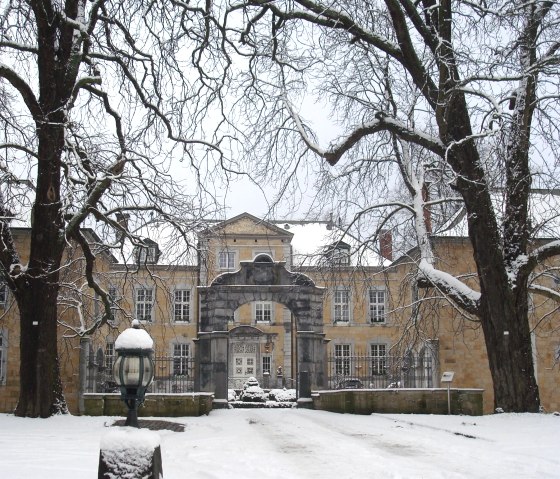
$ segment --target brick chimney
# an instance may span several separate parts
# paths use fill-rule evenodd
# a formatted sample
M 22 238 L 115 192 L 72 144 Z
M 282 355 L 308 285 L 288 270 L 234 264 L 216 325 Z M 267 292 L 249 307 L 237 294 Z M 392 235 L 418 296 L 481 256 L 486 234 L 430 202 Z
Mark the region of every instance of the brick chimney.
M 380 230 L 379 235 L 379 241 L 380 253 L 382 257 L 386 259 L 391 261 L 393 260 L 392 247 L 392 232 L 389 230 Z

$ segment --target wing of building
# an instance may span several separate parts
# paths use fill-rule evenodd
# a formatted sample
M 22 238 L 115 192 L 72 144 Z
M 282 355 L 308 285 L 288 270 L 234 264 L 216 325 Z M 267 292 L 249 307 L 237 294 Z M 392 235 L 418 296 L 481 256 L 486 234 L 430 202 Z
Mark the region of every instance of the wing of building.
M 379 244 L 365 245 L 332 221 L 266 221 L 246 213 L 221 222 L 212 222 L 189 236 L 173 237 L 158 229 L 147 231 L 144 240 L 118 254 L 100 250 L 97 257 L 97 279 L 110 295 L 112 316 L 108 324 L 85 335 L 84 331 L 105 313 L 101 300 L 81 285 L 79 252 L 69 247 L 67 282 L 74 288 L 62 288 L 60 300 L 60 353 L 65 392 L 71 411 L 81 413 L 83 394 L 117 392 L 111 374 L 115 353 L 114 342 L 120 331 L 130 326 L 132 319 L 138 319 L 155 340 L 156 376 L 151 392 L 183 394 L 197 390 L 215 392 L 221 400 L 229 389 L 239 389 L 249 377 L 255 377 L 264 388 L 295 388 L 301 371 L 309 372 L 312 389 L 357 388 L 438 388 L 443 371 L 454 371 L 453 387 L 484 389 L 484 406 L 487 413 L 493 406 L 492 387 L 482 334 L 477 323 L 432 291 L 417 290 L 414 279 L 415 250 L 394 257 L 390 231 L 382 233 Z M 550 301 L 534 302 L 532 310 L 534 353 L 543 406 L 550 411 L 560 408 L 556 392 L 559 374 L 560 339 L 553 325 L 559 321 L 555 305 Z M 0 294 L 0 411 L 12 411 L 18 399 L 19 337 L 16 306 L 5 286 Z M 460 217 L 445 233 L 433 238 L 435 250 L 447 271 L 467 277 L 475 272 L 468 238 L 451 232 L 460 223 Z M 29 230 L 21 227 L 14 232 L 17 242 L 27 243 Z M 548 275 L 549 287 L 558 287 L 560 276 Z M 92 230 L 87 236 L 93 244 L 101 243 Z

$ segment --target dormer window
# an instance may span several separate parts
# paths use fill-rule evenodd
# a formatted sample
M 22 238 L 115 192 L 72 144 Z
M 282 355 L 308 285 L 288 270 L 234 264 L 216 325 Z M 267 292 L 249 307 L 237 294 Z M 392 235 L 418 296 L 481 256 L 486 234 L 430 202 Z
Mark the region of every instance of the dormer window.
M 142 245 L 136 246 L 135 251 L 135 255 L 137 259 L 138 264 L 157 264 L 159 258 L 160 252 L 158 245 L 153 241 L 147 238 L 142 241 Z
M 343 242 L 337 242 L 327 247 L 325 252 L 325 256 L 328 261 L 333 265 L 346 266 L 350 264 L 350 246 Z

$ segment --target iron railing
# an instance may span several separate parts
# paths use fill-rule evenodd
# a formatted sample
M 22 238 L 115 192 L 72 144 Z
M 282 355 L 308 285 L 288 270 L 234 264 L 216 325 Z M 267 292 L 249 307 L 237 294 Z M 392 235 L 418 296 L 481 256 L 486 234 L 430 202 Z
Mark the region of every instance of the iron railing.
M 187 393 L 194 392 L 194 359 L 189 357 L 155 357 L 154 380 L 146 392 L 153 393 L 165 394 L 172 393 Z M 95 357 L 90 357 L 88 363 L 85 393 L 116 393 L 120 392 L 114 380 L 112 370 L 112 357 L 108 357 L 98 353 Z
M 397 388 L 431 388 L 436 386 L 437 380 L 436 361 L 432 355 L 408 353 L 405 357 L 360 355 L 340 356 L 328 356 L 328 389 L 369 388 L 374 389 Z

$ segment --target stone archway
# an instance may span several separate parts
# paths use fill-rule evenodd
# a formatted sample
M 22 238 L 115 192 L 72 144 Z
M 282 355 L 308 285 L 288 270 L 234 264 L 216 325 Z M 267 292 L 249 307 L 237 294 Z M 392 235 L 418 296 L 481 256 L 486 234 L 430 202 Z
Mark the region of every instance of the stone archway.
M 228 322 L 238 307 L 252 301 L 272 301 L 286 306 L 295 317 L 297 345 L 297 366 L 300 377 L 299 398 L 310 398 L 311 389 L 320 389 L 325 386 L 326 376 L 326 351 L 323 330 L 323 302 L 324 288 L 317 287 L 309 277 L 303 274 L 290 272 L 285 267 L 285 262 L 275 262 L 267 255 L 260 255 L 253 261 L 243 261 L 239 271 L 221 274 L 208 287 L 199 287 L 200 315 L 197 350 L 197 387 L 199 391 L 214 392 L 216 406 L 227 402 L 228 374 L 228 353 L 229 341 Z

